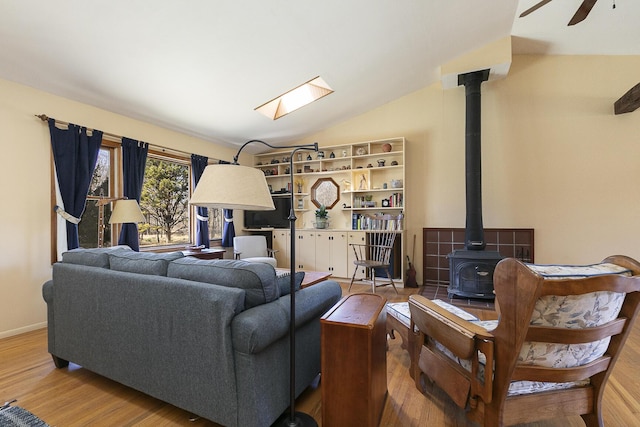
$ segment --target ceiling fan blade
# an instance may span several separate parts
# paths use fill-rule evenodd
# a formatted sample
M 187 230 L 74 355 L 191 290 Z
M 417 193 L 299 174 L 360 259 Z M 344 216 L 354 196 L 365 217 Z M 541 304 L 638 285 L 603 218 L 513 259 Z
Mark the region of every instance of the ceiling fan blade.
M 540 8 L 550 2 L 552 0 L 543 0 L 541 1 L 530 8 L 521 13 L 519 17 L 524 17 Z
M 588 15 L 594 6 L 597 0 L 584 0 L 568 24 L 568 26 L 574 25 L 584 20 Z

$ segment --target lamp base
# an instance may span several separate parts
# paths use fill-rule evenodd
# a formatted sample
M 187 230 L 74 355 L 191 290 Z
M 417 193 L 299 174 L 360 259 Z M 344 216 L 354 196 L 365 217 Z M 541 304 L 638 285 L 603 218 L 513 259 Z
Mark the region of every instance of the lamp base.
M 279 417 L 272 425 L 272 427 L 318 427 L 318 425 L 314 418 L 309 415 L 305 413 L 295 411 L 295 418 L 292 421 L 290 415 L 291 415 L 288 409 L 284 414 Z

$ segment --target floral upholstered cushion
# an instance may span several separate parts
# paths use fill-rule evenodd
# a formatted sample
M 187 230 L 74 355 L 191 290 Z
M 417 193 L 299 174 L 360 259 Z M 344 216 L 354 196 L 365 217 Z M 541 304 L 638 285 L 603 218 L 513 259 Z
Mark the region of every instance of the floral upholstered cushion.
M 595 292 L 590 294 L 562 296 L 549 295 L 539 298 L 535 305 L 530 323 L 530 325 L 569 328 L 586 328 L 599 326 L 611 321 L 617 317 L 625 297 L 625 293 L 603 292 Z M 525 342 L 519 357 L 519 363 L 543 366 L 562 367 L 580 366 L 601 356 L 608 345 L 608 339 L 586 344 L 564 345 L 545 343 L 537 343 Z M 579 278 L 609 274 L 631 275 L 629 270 L 614 264 L 603 263 L 594 265 L 580 266 L 546 265 L 539 265 L 527 264 L 528 268 L 548 279 Z
M 603 292 L 596 292 L 581 295 L 561 296 L 543 296 L 537 300 L 530 323 L 531 325 L 570 328 L 586 328 L 602 325 L 616 318 L 624 301 L 625 293 Z M 608 347 L 609 338 L 594 342 L 581 344 L 562 344 L 538 342 L 524 342 L 518 357 L 519 364 L 561 368 L 580 366 L 590 362 L 602 356 Z M 584 266 L 548 265 L 526 265 L 534 272 L 549 279 L 582 278 L 610 274 L 631 275 L 631 271 L 614 264 L 604 263 Z M 522 381 L 515 381 L 510 384 L 508 395 L 514 395 L 569 388 L 589 384 L 589 379 L 580 381 L 565 383 Z M 471 361 L 458 358 L 436 341 L 437 348 L 456 361 L 467 370 L 471 371 Z M 498 325 L 495 321 L 482 322 L 474 321 L 474 323 L 490 331 Z M 484 376 L 484 355 L 479 354 L 481 365 L 479 377 Z

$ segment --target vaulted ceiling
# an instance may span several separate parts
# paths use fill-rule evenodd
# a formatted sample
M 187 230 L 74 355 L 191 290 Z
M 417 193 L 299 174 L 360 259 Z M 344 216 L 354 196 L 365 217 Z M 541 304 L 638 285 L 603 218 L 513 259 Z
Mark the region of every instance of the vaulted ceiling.
M 100 108 L 219 143 L 237 145 L 256 137 L 276 144 L 289 143 L 432 84 L 440 78 L 440 65 L 511 34 L 514 54 L 561 54 L 640 55 L 640 1 L 618 0 L 613 10 L 613 0 L 599 0 L 584 22 L 568 28 L 566 24 L 583 0 L 554 0 L 523 19 L 517 16 L 539 0 L 490 0 L 405 1 L 329 0 L 322 2 L 276 0 L 224 1 L 220 0 L 144 1 L 25 0 L 0 2 L 0 77 Z M 253 109 L 315 76 L 321 76 L 336 92 L 279 120 L 271 121 Z

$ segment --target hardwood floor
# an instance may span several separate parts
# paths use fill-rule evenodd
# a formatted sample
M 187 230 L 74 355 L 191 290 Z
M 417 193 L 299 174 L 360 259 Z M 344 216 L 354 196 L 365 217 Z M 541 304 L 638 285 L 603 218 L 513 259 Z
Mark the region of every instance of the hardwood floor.
M 90 426 L 218 426 L 206 420 L 200 419 L 191 422 L 189 413 L 71 364 L 69 369 L 56 370 L 47 351 L 46 328 L 0 340 L 0 403 L 17 398 L 16 404 L 34 413 L 52 426 L 63 427 Z M 469 426 L 462 412 L 436 387 L 428 388 L 426 395 L 421 394 L 415 387 L 408 371 L 409 359 L 408 353 L 401 349 L 399 339 L 390 340 L 387 361 L 389 393 L 380 425 L 384 427 L 401 426 Z M 605 425 L 609 427 L 640 425 L 640 378 L 638 374 L 640 355 L 640 326 L 636 324 L 605 390 L 603 403 Z M 306 390 L 297 400 L 297 409 L 313 416 L 322 427 L 320 385 Z M 578 417 L 528 424 L 531 427 L 560 427 L 584 425 Z M 377 290 L 390 301 L 405 301 L 409 295 L 423 289 L 400 289 L 397 296 L 389 286 Z M 369 285 L 354 285 L 352 292 L 370 292 Z M 344 295 L 349 286 L 343 285 Z

